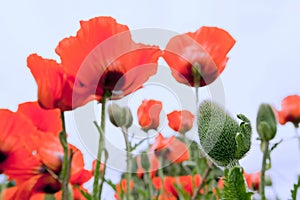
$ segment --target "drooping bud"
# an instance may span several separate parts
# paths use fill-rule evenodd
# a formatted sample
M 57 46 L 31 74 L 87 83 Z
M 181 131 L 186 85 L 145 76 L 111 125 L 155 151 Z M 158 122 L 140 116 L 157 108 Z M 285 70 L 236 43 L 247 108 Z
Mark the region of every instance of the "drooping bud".
M 198 119 L 198 131 L 201 145 L 203 149 L 206 153 L 212 160 L 217 165 L 225 167 L 234 165 L 238 160 L 244 157 L 246 153 L 250 150 L 252 129 L 251 128 L 250 122 L 245 116 L 241 114 L 237 116 L 242 122 L 240 124 L 236 121 L 217 104 L 213 102 L 209 101 L 205 101 L 200 104 L 199 108 Z
M 129 128 L 132 124 L 133 118 L 130 109 L 127 107 L 125 107 L 123 108 L 114 103 L 108 107 L 108 109 L 109 117 L 112 124 L 113 124 L 117 127 L 124 127 Z
M 261 104 L 259 108 L 256 120 L 256 127 L 260 137 L 263 141 L 268 141 L 274 138 L 275 135 L 277 130 L 277 124 L 276 120 L 275 115 L 272 108 L 269 104 Z

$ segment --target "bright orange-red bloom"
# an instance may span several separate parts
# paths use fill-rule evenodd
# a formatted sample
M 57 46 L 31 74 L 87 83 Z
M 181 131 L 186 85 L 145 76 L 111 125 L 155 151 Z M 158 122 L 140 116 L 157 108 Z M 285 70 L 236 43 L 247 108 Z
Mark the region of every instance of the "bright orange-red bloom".
M 90 94 L 88 90 L 79 84 L 79 82 L 75 83 L 75 76 L 67 74 L 65 70 L 62 65 L 58 63 L 54 60 L 49 59 L 45 59 L 41 57 L 36 54 L 31 54 L 27 59 L 27 64 L 31 71 L 37 83 L 38 87 L 38 100 L 41 106 L 45 108 L 50 109 L 58 108 L 62 111 L 71 110 L 82 105 L 83 105 L 89 101 L 96 99 L 96 97 L 92 94 Z M 75 91 L 75 84 L 78 84 Z
M 282 100 L 281 111 L 278 111 L 278 113 L 279 123 L 283 125 L 288 122 L 292 122 L 296 128 L 297 126 L 298 128 L 300 121 L 300 96 L 296 95 L 291 95 L 293 96 L 288 96 Z
M 163 55 L 163 57 L 172 70 L 172 74 L 178 82 L 191 86 L 204 86 L 213 82 L 221 73 L 224 69 L 228 59 L 227 54 L 236 42 L 229 33 L 219 28 L 213 27 L 201 27 L 195 32 L 190 32 L 171 38 L 167 45 Z
M 150 150 L 155 152 L 156 155 L 161 155 L 166 157 L 170 162 L 175 163 L 179 163 L 185 161 L 189 159 L 189 152 L 188 148 L 185 143 L 180 141 L 180 140 L 173 136 L 169 138 L 164 138 L 160 132 L 155 139 L 155 142 L 151 145 Z
M 150 173 L 150 177 L 154 177 L 160 166 L 160 164 L 159 160 L 156 156 L 154 152 L 149 152 L 148 157 L 150 163 L 150 167 L 149 171 Z M 139 154 L 136 158 L 137 168 L 136 172 L 138 177 L 141 178 L 142 178 L 145 172 L 145 170 L 142 165 L 142 160 L 140 155 Z
M 126 194 L 127 192 L 127 181 L 126 179 L 122 179 L 119 184 L 116 185 L 116 191 L 115 195 L 114 195 L 117 200 L 120 200 L 122 196 Z M 134 188 L 134 184 L 133 180 L 130 180 L 129 186 L 130 184 L 130 190 L 132 191 Z
M 184 134 L 192 128 L 194 119 L 194 115 L 190 112 L 187 110 L 183 110 L 181 111 L 174 111 L 168 114 L 167 117 L 169 122 L 168 123 L 169 127 L 178 132 L 182 134 Z
M 158 46 L 153 46 L 136 43 L 132 40 L 130 32 L 127 26 L 117 23 L 116 20 L 110 17 L 96 17 L 87 21 L 80 21 L 80 28 L 75 36 L 63 39 L 56 48 L 56 52 L 60 57 L 63 65 L 68 74 L 75 76 L 82 86 L 88 87 L 92 94 L 96 94 L 100 98 L 104 95 L 104 91 L 110 92 L 110 99 L 118 99 L 133 92 L 141 87 L 144 82 L 148 80 L 149 76 L 154 75 L 157 69 L 157 61 L 161 54 L 161 51 Z
M 262 173 L 258 172 L 256 173 L 249 174 L 245 173 L 244 172 L 244 176 L 246 180 L 248 187 L 254 189 L 252 190 L 257 190 L 259 189 L 260 181 L 260 174 Z
M 161 101 L 151 100 L 143 100 L 137 111 L 138 120 L 140 125 L 144 130 L 157 129 L 159 125 L 160 119 L 160 113 L 162 109 L 162 103 Z
M 163 180 L 163 184 L 160 177 L 154 177 L 152 180 L 154 187 L 158 191 L 162 189 L 162 193 L 164 197 L 167 193 L 168 198 L 179 197 L 178 192 L 179 192 L 177 188 L 179 188 L 186 194 L 190 196 L 192 196 L 196 188 L 200 185 L 201 181 L 201 176 L 199 175 L 192 176 L 190 175 L 186 175 L 188 176 L 183 176 L 175 177 L 165 176 Z
M 72 36 L 61 40 L 55 50 L 60 57 L 61 63 L 56 62 L 55 60 L 45 59 L 34 53 L 28 57 L 27 64 L 31 71 L 38 85 L 38 98 L 41 105 L 47 109 L 59 108 L 63 111 L 70 110 L 83 105 L 92 100 L 96 100 L 100 101 L 104 95 L 112 99 L 119 99 L 133 92 L 141 87 L 147 81 L 150 76 L 155 74 L 157 69 L 157 61 L 161 54 L 161 50 L 156 46 L 145 45 L 140 43 L 136 43 L 132 40 L 130 32 L 127 26 L 117 23 L 116 20 L 110 17 L 98 17 L 85 21 L 80 21 L 80 27 L 76 36 Z
M 16 184 L 15 190 L 8 190 L 14 194 L 7 193 L 7 199 L 29 199 L 34 195 L 41 193 L 48 193 L 53 194 L 60 191 L 61 185 L 59 178 L 62 166 L 63 150 L 58 135 L 62 128 L 59 110 L 45 110 L 41 108 L 37 102 L 30 102 L 19 105 L 18 111 L 14 113 L 8 110 L 0 110 L 0 130 L 2 134 L 0 134 L 0 171 L 6 174 L 10 180 L 14 180 Z M 74 154 L 71 166 L 71 177 L 70 184 L 80 186 L 92 177 L 92 173 L 84 168 L 83 156 L 79 150 L 70 144 L 69 147 Z

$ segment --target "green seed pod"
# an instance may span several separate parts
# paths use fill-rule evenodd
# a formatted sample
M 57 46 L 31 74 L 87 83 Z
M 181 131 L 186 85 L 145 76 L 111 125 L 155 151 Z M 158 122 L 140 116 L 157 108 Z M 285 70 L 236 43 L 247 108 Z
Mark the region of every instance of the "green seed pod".
M 263 141 L 268 141 L 272 139 L 273 139 L 276 134 L 277 128 L 277 124 L 276 120 L 275 115 L 272 108 L 269 104 L 261 104 L 259 108 L 256 120 L 256 127 L 260 137 Z
M 205 101 L 200 104 L 199 108 L 198 119 L 198 131 L 201 145 L 206 154 L 210 157 L 215 164 L 225 167 L 234 165 L 240 159 L 244 157 L 246 153 L 250 150 L 252 129 L 251 128 L 250 122 L 245 116 L 241 114 L 237 116 L 241 121 L 240 125 L 228 114 L 224 110 L 224 109 L 217 104 L 209 101 Z
M 127 107 L 125 107 L 123 108 L 114 103 L 108 107 L 108 109 L 109 117 L 112 124 L 113 124 L 117 127 L 124 127 L 128 128 L 132 125 L 133 119 L 130 109 Z

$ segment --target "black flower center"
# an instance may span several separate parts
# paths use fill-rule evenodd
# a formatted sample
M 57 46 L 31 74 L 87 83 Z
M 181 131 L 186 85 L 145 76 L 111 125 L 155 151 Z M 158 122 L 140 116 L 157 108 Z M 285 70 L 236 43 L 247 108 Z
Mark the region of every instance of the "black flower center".
M 125 82 L 124 74 L 121 72 L 117 71 L 113 71 L 107 70 L 103 75 L 100 80 L 100 84 L 103 89 L 106 90 L 110 91 L 115 90 L 121 90 L 121 89 Z
M 0 163 L 5 161 L 7 157 L 7 153 L 6 155 L 5 153 L 0 151 Z

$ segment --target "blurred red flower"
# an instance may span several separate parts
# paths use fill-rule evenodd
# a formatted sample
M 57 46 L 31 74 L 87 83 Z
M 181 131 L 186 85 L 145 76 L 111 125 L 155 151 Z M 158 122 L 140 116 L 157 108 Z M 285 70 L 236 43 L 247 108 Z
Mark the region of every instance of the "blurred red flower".
M 168 198 L 166 199 L 170 198 L 173 199 L 173 197 L 178 198 L 181 191 L 190 196 L 192 196 L 194 192 L 195 189 L 200 185 L 201 181 L 201 176 L 199 175 L 190 176 L 192 175 L 187 175 L 185 176 L 181 176 L 175 177 L 165 176 L 162 184 L 161 177 L 154 177 L 152 180 L 154 187 L 158 191 L 162 189 L 162 196 L 165 196 L 167 193 Z M 158 199 L 162 199 L 164 198 L 160 198 Z M 179 187 L 179 192 L 178 190 Z
M 117 200 L 123 199 L 122 198 L 122 196 L 126 194 L 127 190 L 127 180 L 125 179 L 121 179 L 120 183 L 116 185 L 116 191 L 115 195 L 114 195 Z M 134 188 L 134 181 L 132 180 L 131 179 L 129 184 L 130 186 L 130 187 L 131 192 Z
M 147 131 L 151 129 L 155 129 L 156 130 L 158 128 L 160 120 L 160 113 L 162 109 L 162 103 L 161 101 L 151 100 L 143 100 L 137 111 L 138 120 L 141 127 L 146 131 Z
M 155 176 L 160 166 L 160 164 L 159 160 L 154 153 L 155 152 L 149 152 L 148 158 L 150 163 L 150 168 L 149 173 L 150 171 L 150 176 L 151 178 Z M 136 158 L 137 168 L 136 172 L 138 177 L 142 179 L 145 172 L 145 170 L 142 165 L 142 160 L 140 155 L 139 154 Z
M 279 123 L 283 125 L 288 122 L 292 122 L 296 128 L 299 126 L 300 120 L 300 96 L 296 95 L 290 95 L 292 96 L 288 96 L 282 100 L 281 111 L 278 111 L 278 113 Z
M 173 163 L 179 163 L 185 161 L 189 159 L 189 152 L 188 148 L 184 142 L 182 142 L 174 136 L 172 136 L 168 138 L 164 138 L 160 132 L 155 139 L 155 142 L 151 145 L 150 150 L 150 151 L 154 151 L 157 156 L 161 156 L 159 155 L 165 156 L 166 159 Z
M 204 27 L 199 28 L 196 32 L 190 32 L 176 36 L 170 39 L 164 51 L 163 57 L 172 70 L 172 74 L 177 81 L 186 85 L 195 87 L 196 86 L 204 86 L 213 82 L 221 73 L 224 69 L 228 59 L 227 54 L 236 42 L 229 33 L 219 28 L 213 27 Z
M 244 173 L 244 176 L 246 180 L 248 187 L 253 189 L 254 190 L 258 191 L 259 189 L 260 181 L 260 177 L 261 173 L 259 172 L 255 172 L 257 173 L 247 174 L 249 173 Z
M 190 112 L 187 110 L 183 110 L 181 111 L 174 111 L 168 114 L 167 117 L 169 122 L 168 123 L 169 127 L 178 132 L 182 134 L 184 134 L 192 128 L 194 120 L 194 115 Z

